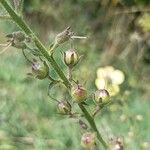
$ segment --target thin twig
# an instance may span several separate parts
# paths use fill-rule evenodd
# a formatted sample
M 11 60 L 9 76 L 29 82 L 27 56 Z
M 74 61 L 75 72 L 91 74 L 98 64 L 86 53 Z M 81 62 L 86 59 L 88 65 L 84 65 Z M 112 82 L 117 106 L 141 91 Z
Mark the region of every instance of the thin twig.
M 0 19 L 8 20 L 12 18 L 11 17 L 7 15 L 0 15 Z
M 0 50 L 0 55 L 6 51 L 11 45 L 11 43 L 9 43 L 1 52 Z
M 26 60 L 32 64 L 33 62 L 26 56 L 24 48 L 23 50 L 22 48 L 22 52 Z
M 131 14 L 140 12 L 143 13 L 150 13 L 150 9 L 149 8 L 147 9 L 143 9 L 134 8 L 130 9 L 117 11 L 113 14 L 115 15 L 126 14 Z
M 87 39 L 87 37 L 83 36 L 71 36 L 71 39 Z

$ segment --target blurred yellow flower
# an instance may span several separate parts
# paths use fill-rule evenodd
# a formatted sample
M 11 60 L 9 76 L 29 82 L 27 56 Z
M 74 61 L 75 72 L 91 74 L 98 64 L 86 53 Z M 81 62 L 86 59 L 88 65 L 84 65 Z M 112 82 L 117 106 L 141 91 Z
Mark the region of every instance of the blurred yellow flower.
M 114 70 L 116 69 L 111 66 L 105 66 L 107 67 L 102 67 L 98 68 L 96 74 L 97 72 L 97 77 L 95 81 L 95 84 L 98 89 L 107 89 L 111 96 L 113 96 L 117 94 L 120 90 L 119 85 L 122 84 L 125 78 L 124 73 L 120 70 Z
M 114 84 L 121 85 L 119 84 L 123 83 L 125 77 L 124 76 L 123 72 L 119 70 L 114 70 L 110 76 L 111 76 L 112 83 Z
M 142 121 L 143 120 L 143 116 L 139 114 L 140 115 L 136 115 L 136 120 L 138 121 Z
M 106 88 L 111 96 L 114 96 L 119 93 L 120 89 L 118 85 L 114 84 L 111 84 L 106 87 L 108 88 Z
M 106 87 L 106 83 L 104 79 L 102 78 L 97 78 L 95 81 L 95 85 L 96 85 L 98 89 L 104 89 Z

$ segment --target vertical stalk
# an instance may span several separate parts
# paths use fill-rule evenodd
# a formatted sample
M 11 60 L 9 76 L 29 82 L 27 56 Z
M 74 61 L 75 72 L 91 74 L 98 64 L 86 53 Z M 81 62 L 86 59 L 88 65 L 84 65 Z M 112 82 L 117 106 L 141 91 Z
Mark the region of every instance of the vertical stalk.
M 71 85 L 69 81 L 65 75 L 64 74 L 62 70 L 58 65 L 52 56 L 53 55 L 49 55 L 47 50 L 37 37 L 35 35 L 28 25 L 25 22 L 11 7 L 6 1 L 7 0 L 0 0 L 0 2 L 9 14 L 13 21 L 29 36 L 32 36 L 35 43 L 35 44 L 42 54 L 50 63 L 54 69 L 63 81 L 64 85 L 68 88 L 70 89 L 71 87 Z M 105 149 L 107 149 L 107 146 L 105 142 L 102 138 L 97 128 L 93 119 L 86 109 L 82 104 L 79 104 L 79 106 L 83 113 L 84 113 L 85 117 L 89 123 L 91 127 L 97 134 L 98 140 L 101 142 Z
M 82 104 L 79 104 L 80 109 L 81 109 L 84 114 L 86 118 L 93 130 L 97 133 L 97 137 L 98 139 L 103 145 L 106 149 L 108 148 L 106 143 L 103 139 L 97 128 L 95 123 L 92 117 L 91 116 Z
M 68 79 L 71 83 L 72 79 L 72 67 L 68 67 Z

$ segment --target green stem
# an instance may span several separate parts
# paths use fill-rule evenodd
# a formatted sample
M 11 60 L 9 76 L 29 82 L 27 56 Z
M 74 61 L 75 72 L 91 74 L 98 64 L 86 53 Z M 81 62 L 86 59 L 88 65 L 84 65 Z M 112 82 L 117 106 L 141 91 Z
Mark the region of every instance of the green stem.
M 15 23 L 29 36 L 33 36 L 33 37 L 35 44 L 42 54 L 50 63 L 54 69 L 58 74 L 63 81 L 64 85 L 68 88 L 70 89 L 71 88 L 71 84 L 64 74 L 62 70 L 58 65 L 52 56 L 53 55 L 49 55 L 47 50 L 37 37 L 35 35 L 28 25 L 24 22 L 24 21 L 11 7 L 6 1 L 7 0 L 0 0 L 0 2 L 9 14 Z M 88 112 L 85 107 L 81 104 L 79 104 L 80 109 L 81 109 L 85 116 L 85 117 L 89 123 L 91 127 L 97 134 L 98 139 L 102 144 L 106 149 L 107 147 L 107 146 L 105 142 L 102 138 L 97 128 L 93 119 Z
M 91 116 L 82 104 L 79 104 L 80 109 L 81 109 L 84 114 L 86 118 L 93 130 L 97 133 L 97 137 L 98 139 L 103 145 L 106 149 L 108 148 L 106 143 L 103 139 L 99 132 L 93 119 Z
M 53 58 L 52 55 L 50 56 L 47 51 L 47 50 L 40 41 L 35 35 L 28 25 L 24 22 L 22 18 L 15 12 L 5 0 L 0 0 L 0 2 L 9 14 L 11 17 L 20 28 L 29 36 L 33 36 L 33 37 L 35 44 L 39 50 L 40 50 L 43 55 L 50 63 L 55 70 L 61 78 L 63 81 L 66 87 L 70 87 L 71 85 L 67 78 L 65 76 L 61 69 Z

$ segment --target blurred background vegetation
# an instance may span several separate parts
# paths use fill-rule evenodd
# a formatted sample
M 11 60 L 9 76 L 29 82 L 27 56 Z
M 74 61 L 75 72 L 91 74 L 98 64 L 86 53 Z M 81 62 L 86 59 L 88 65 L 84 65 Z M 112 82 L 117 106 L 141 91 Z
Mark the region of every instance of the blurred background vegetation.
M 69 25 L 77 35 L 83 35 L 89 38 L 86 40 L 74 40 L 74 46 L 78 52 L 84 56 L 80 64 L 75 68 L 74 73 L 75 79 L 79 79 L 87 88 L 90 92 L 96 90 L 95 82 L 96 76 L 97 67 L 112 66 L 124 72 L 125 76 L 125 80 L 121 87 L 120 93 L 112 99 L 114 103 L 99 114 L 96 118 L 98 128 L 101 130 L 104 137 L 108 142 L 110 137 L 122 137 L 124 141 L 126 150 L 150 150 L 150 123 L 149 119 L 150 109 L 150 23 L 150 0 L 24 0 L 23 12 L 24 18 L 47 47 L 52 42 L 56 34 L 60 32 Z M 11 48 L 4 53 L 0 55 L 0 150 L 13 150 L 28 149 L 45 150 L 49 149 L 56 150 L 80 150 L 80 137 L 83 132 L 75 119 L 71 119 L 65 116 L 60 116 L 57 112 L 55 104 L 47 95 L 48 80 L 41 81 L 36 79 L 29 78 L 26 73 L 31 72 L 31 66 L 24 58 L 20 50 Z M 12 21 L 0 19 L 0 43 L 6 42 L 5 35 L 19 29 L 16 26 Z M 58 54 L 55 57 L 62 68 L 67 69 L 59 58 L 61 54 L 59 51 L 66 51 L 70 46 L 70 44 L 64 44 L 57 50 Z M 65 97 L 64 90 L 56 89 L 52 92 L 58 98 Z M 0 11 L 1 15 L 6 13 L 0 6 Z M 55 78 L 56 76 L 52 68 L 51 72 Z M 13 1 L 9 2 L 13 5 Z

